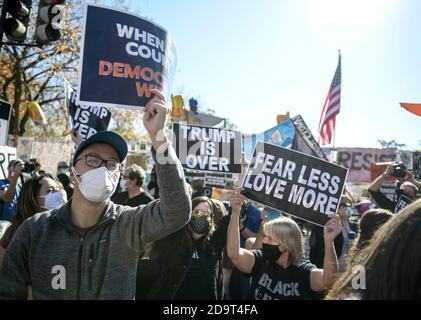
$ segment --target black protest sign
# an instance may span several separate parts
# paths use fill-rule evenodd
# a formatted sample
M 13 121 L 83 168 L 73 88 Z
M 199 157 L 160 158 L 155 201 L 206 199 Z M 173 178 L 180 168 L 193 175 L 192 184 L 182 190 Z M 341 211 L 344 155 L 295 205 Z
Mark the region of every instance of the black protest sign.
M 147 19 L 119 10 L 97 5 L 87 4 L 85 9 L 80 56 L 78 102 L 82 105 L 114 106 L 139 110 L 146 106 L 153 96 L 150 89 L 158 89 L 163 92 L 169 102 L 170 96 L 170 88 L 176 65 L 175 43 L 169 33 L 161 27 Z
M 241 173 L 241 133 L 233 130 L 193 125 L 188 125 L 174 122 L 173 127 L 174 137 L 173 142 L 174 148 L 184 168 L 195 170 L 228 173 Z
M 8 102 L 0 100 L 0 145 L 5 145 L 7 144 L 7 140 L 9 128 L 9 123 L 12 107 Z
M 410 204 L 413 200 L 402 194 L 399 198 L 395 207 L 394 213 L 397 213 Z
M 89 138 L 89 137 L 98 132 L 107 130 L 111 117 L 111 112 L 104 107 L 90 106 L 82 106 L 76 103 L 76 98 L 77 92 L 66 82 L 66 105 L 71 118 L 72 127 L 77 131 L 84 141 Z
M 328 220 L 332 216 L 337 212 L 347 175 L 347 169 L 312 156 L 263 142 L 258 142 L 254 151 L 251 162 L 243 183 L 243 194 L 248 198 L 315 224 L 323 226 Z

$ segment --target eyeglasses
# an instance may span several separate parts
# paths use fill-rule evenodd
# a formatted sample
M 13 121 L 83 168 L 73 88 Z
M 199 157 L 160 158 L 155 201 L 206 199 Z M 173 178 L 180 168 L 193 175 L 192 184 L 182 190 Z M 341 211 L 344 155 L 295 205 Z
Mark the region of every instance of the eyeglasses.
M 80 159 L 85 159 L 85 164 L 90 167 L 97 168 L 101 167 L 103 163 L 105 163 L 108 170 L 112 171 L 116 171 L 120 169 L 121 165 L 118 161 L 113 159 L 107 160 L 105 160 L 97 156 L 93 155 L 85 155 L 76 160 L 75 165 Z

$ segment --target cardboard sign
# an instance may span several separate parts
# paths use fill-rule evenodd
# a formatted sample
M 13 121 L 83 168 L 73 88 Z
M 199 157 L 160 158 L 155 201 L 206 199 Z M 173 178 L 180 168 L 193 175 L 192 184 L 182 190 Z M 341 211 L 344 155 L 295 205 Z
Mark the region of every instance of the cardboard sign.
M 0 101 L 0 145 L 7 145 L 7 139 L 8 135 L 10 118 L 11 114 L 12 106 L 8 102 L 1 100 Z
M 373 181 L 376 179 L 386 171 L 388 166 L 393 163 L 371 163 L 370 166 L 370 171 L 371 181 Z M 388 177 L 385 180 L 386 183 L 393 184 L 396 180 L 396 178 L 392 176 Z
M 91 136 L 98 132 L 107 130 L 111 117 L 111 112 L 104 107 L 88 106 L 81 106 L 77 104 L 76 100 L 77 92 L 71 87 L 69 83 L 65 82 L 65 100 L 67 108 L 71 118 L 71 123 L 73 128 L 78 131 L 79 135 L 85 140 Z
M 413 160 L 414 152 L 410 151 L 399 151 L 397 155 L 397 161 L 402 162 L 407 169 L 411 171 L 413 170 Z
M 8 175 L 8 171 L 7 169 L 11 161 L 16 159 L 16 148 L 13 148 L 4 146 L 0 146 L 0 179 L 6 179 Z
M 166 30 L 151 21 L 124 11 L 98 5 L 85 4 L 83 28 L 81 46 L 79 73 L 79 89 L 77 100 L 80 105 L 114 106 L 139 110 L 145 106 L 154 95 L 149 90 L 156 88 L 162 91 L 170 102 L 170 88 L 176 65 L 175 42 Z
M 370 163 L 387 162 L 392 162 L 396 161 L 396 149 L 392 148 L 387 148 L 383 149 L 377 148 L 337 148 L 337 163 L 349 169 L 348 182 L 359 183 L 366 183 L 371 181 Z
M 394 213 L 396 214 L 397 213 L 407 206 L 414 201 L 412 200 L 406 196 L 402 194 L 399 198 L 397 203 L 395 207 Z
M 204 179 L 205 186 L 209 187 L 226 188 L 227 184 L 227 180 L 225 176 L 225 175 L 226 174 L 214 172 L 216 173 L 206 173 L 205 176 L 205 181 Z
M 183 167 L 187 169 L 226 173 L 241 173 L 241 133 L 233 130 L 182 124 L 174 122 L 173 127 L 174 137 L 173 142 L 174 148 Z
M 266 143 L 258 142 L 251 162 L 243 184 L 243 194 L 250 199 L 318 225 L 322 226 L 337 212 L 347 175 L 347 169 L 312 156 Z

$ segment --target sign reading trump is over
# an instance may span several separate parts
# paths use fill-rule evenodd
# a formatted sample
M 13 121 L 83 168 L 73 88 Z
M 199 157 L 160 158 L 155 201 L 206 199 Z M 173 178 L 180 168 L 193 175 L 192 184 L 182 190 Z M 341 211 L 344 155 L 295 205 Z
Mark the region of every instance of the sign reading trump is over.
M 143 108 L 153 96 L 150 89 L 160 89 L 169 101 L 171 83 L 174 73 L 176 63 L 175 42 L 168 32 L 158 25 L 144 18 L 119 10 L 97 5 L 85 4 L 84 29 L 82 35 L 79 75 L 78 105 L 115 106 L 124 108 L 139 109 Z

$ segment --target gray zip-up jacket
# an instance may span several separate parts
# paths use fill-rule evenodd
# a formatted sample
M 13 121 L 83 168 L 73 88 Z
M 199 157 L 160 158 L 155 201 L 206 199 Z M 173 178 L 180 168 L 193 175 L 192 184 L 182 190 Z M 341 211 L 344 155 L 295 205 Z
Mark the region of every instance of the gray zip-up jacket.
M 161 165 L 156 161 L 156 169 L 161 198 L 146 205 L 134 208 L 117 205 L 109 201 L 99 221 L 84 237 L 80 237 L 72 227 L 70 210 L 71 202 L 58 209 L 37 214 L 24 222 L 18 229 L 7 250 L 0 272 L 0 299 L 27 299 L 27 286 L 32 286 L 33 299 L 133 299 L 135 295 L 137 263 L 144 244 L 160 239 L 180 229 L 189 221 L 191 212 L 191 202 L 186 185 L 182 167 L 175 154 L 174 149 L 170 146 L 166 155 L 170 164 Z

